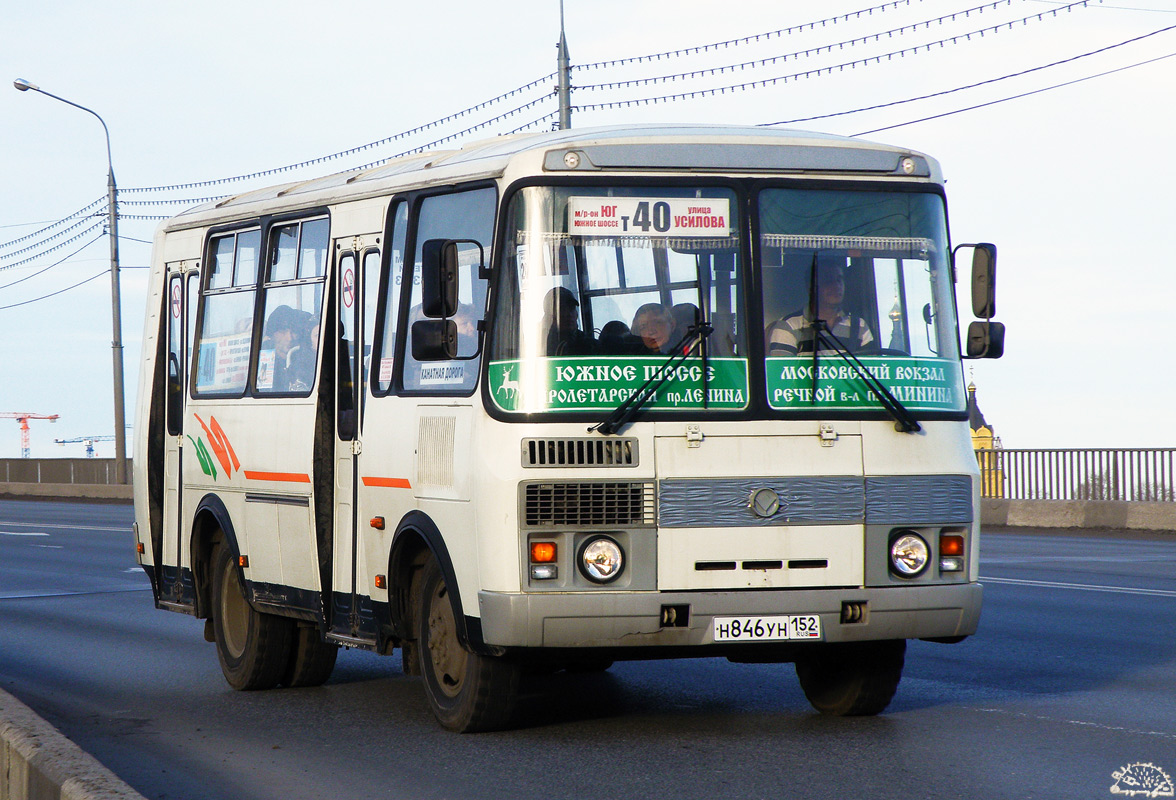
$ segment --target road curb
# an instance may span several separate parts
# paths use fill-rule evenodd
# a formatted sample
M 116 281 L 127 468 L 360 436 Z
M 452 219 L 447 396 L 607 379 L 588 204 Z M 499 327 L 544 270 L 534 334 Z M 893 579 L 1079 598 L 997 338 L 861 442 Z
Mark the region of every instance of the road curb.
M 0 689 L 0 800 L 142 800 L 146 799 L 21 702 Z
M 0 499 L 19 500 L 77 501 L 86 502 L 130 503 L 133 499 L 133 487 L 128 485 L 81 484 L 17 483 L 0 482 Z

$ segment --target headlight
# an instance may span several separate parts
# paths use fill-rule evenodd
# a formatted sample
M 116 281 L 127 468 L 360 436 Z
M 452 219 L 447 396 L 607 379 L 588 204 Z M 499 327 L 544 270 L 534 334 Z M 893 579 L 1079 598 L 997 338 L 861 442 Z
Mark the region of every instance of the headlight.
M 580 549 L 578 561 L 581 573 L 588 579 L 597 583 L 609 583 L 619 577 L 624 568 L 624 553 L 619 544 L 611 538 L 604 536 L 598 536 L 588 540 Z
M 898 575 L 902 577 L 916 577 L 926 569 L 929 561 L 930 551 L 926 541 L 916 533 L 909 531 L 899 533 L 892 538 L 889 552 L 891 568 Z

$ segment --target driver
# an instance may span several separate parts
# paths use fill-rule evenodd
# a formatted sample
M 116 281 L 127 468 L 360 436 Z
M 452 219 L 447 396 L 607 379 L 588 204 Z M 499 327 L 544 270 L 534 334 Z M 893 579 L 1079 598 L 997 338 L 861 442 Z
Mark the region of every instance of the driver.
M 873 343 L 873 336 L 865 320 L 842 309 L 846 292 L 846 282 L 844 266 L 836 263 L 817 263 L 817 313 L 815 319 L 823 320 L 829 331 L 851 352 L 859 350 Z M 767 356 L 772 357 L 795 355 L 799 352 L 812 352 L 815 332 L 811 308 L 782 317 L 767 329 Z M 828 352 L 834 349 L 822 341 L 820 352 Z

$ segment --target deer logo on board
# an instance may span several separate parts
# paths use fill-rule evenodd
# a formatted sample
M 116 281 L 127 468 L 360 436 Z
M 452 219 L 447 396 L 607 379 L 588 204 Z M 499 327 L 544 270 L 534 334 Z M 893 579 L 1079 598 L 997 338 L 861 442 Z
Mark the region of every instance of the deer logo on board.
M 518 381 L 511 378 L 511 373 L 514 367 L 509 367 L 504 370 L 501 383 L 497 391 L 504 394 L 506 398 L 517 400 L 519 387 Z

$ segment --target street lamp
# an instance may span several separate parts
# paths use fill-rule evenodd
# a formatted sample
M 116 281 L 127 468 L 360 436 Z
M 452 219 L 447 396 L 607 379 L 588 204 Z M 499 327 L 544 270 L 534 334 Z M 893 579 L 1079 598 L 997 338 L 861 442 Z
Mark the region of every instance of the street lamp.
M 123 351 L 121 331 L 121 302 L 118 245 L 117 191 L 111 154 L 109 131 L 103 119 L 93 110 L 48 92 L 24 79 L 18 78 L 12 83 L 16 89 L 23 92 L 31 90 L 87 112 L 98 119 L 105 131 L 108 160 L 108 194 L 113 341 L 112 340 L 114 399 L 115 479 L 120 485 L 127 482 L 126 458 L 123 359 Z

